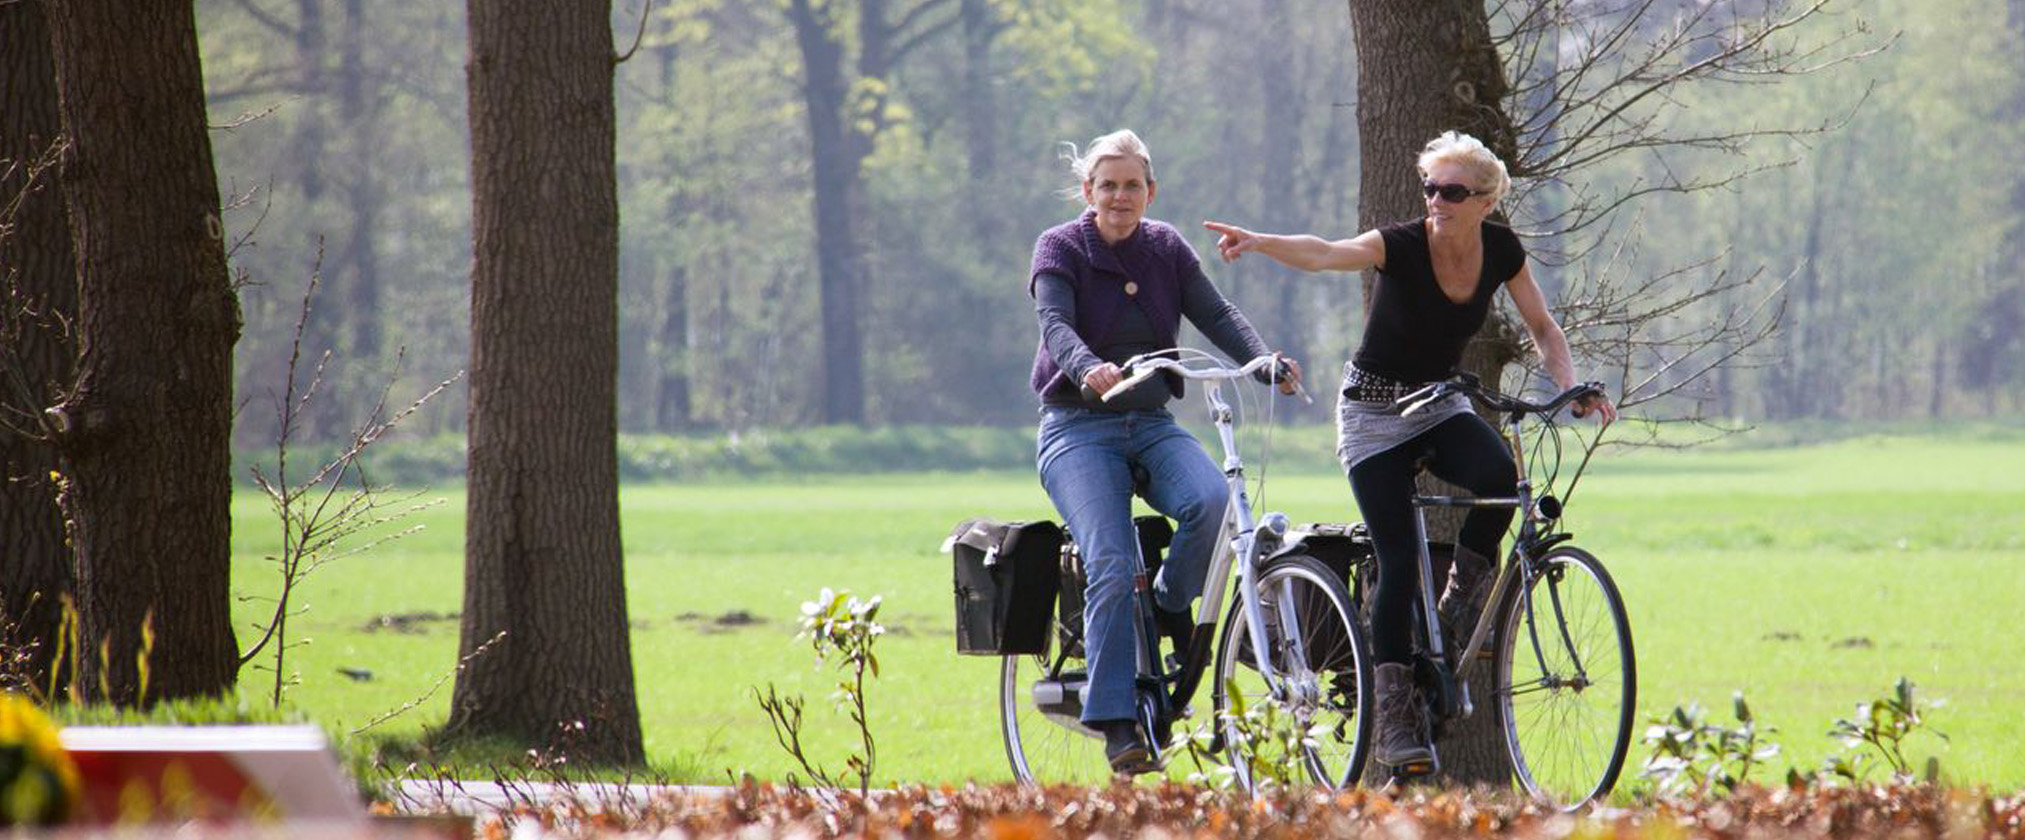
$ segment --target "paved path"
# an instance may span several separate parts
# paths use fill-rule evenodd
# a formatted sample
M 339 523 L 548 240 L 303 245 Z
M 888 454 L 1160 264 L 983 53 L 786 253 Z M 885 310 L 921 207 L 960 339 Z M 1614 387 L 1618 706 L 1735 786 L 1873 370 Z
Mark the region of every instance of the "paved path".
M 398 810 L 408 813 L 451 813 L 463 815 L 483 815 L 520 805 L 540 805 L 564 798 L 572 798 L 595 808 L 613 808 L 639 804 L 664 796 L 722 796 L 731 789 L 723 786 L 689 786 L 681 785 L 515 782 L 503 784 L 493 781 L 455 780 L 407 780 L 399 783 L 392 802 Z

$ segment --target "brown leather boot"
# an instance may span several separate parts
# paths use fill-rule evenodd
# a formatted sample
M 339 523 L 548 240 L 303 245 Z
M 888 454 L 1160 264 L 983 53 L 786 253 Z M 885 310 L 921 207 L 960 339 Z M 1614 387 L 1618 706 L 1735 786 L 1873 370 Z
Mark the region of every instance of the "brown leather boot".
M 1375 730 L 1374 759 L 1392 768 L 1395 773 L 1428 771 L 1414 768 L 1425 766 L 1431 769 L 1434 755 L 1426 734 L 1427 728 L 1424 722 L 1425 709 L 1418 696 L 1411 665 L 1403 663 L 1381 663 L 1375 667 Z
M 1461 662 L 1460 649 L 1469 643 L 1468 635 L 1474 628 L 1491 595 L 1490 588 L 1494 582 L 1495 565 L 1487 558 L 1458 544 L 1453 551 L 1453 562 L 1443 591 L 1437 605 L 1437 612 L 1446 642 L 1444 649 L 1452 666 Z

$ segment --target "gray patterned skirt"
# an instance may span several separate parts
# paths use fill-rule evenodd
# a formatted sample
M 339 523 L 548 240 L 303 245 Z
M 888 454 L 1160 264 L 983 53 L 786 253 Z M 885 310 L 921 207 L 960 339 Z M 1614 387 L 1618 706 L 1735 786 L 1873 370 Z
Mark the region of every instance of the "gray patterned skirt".
M 1396 447 L 1458 414 L 1473 413 L 1467 398 L 1460 394 L 1452 394 L 1405 416 L 1389 408 L 1393 400 L 1425 383 L 1397 383 L 1356 368 L 1353 363 L 1345 362 L 1343 382 L 1338 393 L 1337 416 L 1338 422 L 1337 455 L 1346 472 L 1365 459 Z

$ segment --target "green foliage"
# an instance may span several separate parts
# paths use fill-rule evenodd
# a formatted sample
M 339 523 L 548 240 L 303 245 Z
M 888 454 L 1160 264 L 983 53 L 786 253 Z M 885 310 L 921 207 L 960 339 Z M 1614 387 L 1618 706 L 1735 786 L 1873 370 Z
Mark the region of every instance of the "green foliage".
M 1034 440 L 1030 429 L 930 426 L 900 426 L 865 428 L 832 426 L 703 435 L 621 435 L 617 446 L 621 480 L 644 482 L 805 474 L 852 474 L 936 470 L 1014 469 L 1032 465 Z M 376 483 L 410 486 L 462 481 L 465 456 L 465 437 L 447 434 L 423 438 L 391 438 L 359 456 L 360 472 Z M 334 446 L 308 448 L 307 457 L 316 458 L 328 449 L 334 456 L 338 449 Z M 241 462 L 257 462 L 258 454 L 242 453 Z
M 1946 702 L 1941 700 L 1926 700 L 1916 696 L 1914 683 L 1902 676 L 1887 695 L 1858 704 L 1853 717 L 1838 719 L 1829 733 L 1849 751 L 1829 756 L 1824 763 L 1822 772 L 1850 783 L 1860 783 L 1881 763 L 1889 767 L 1892 781 L 1904 785 L 1915 779 L 1912 762 L 1906 753 L 1906 741 L 1916 734 L 1927 733 L 1947 742 L 1947 735 L 1928 726 L 1928 714 Z M 1930 758 L 1925 767 L 1925 781 L 1938 781 L 1938 758 Z
M 1734 727 L 1707 721 L 1700 705 L 1676 706 L 1670 715 L 1654 719 L 1642 740 L 1654 749 L 1645 761 L 1640 777 L 1654 780 L 1660 793 L 1701 797 L 1713 791 L 1729 795 L 1747 782 L 1753 770 L 1780 754 L 1780 746 L 1766 738 L 1777 730 L 1767 726 L 1761 729 L 1741 691 L 1733 695 Z
M 24 695 L 0 691 L 0 828 L 59 824 L 80 794 L 80 777 L 75 763 L 62 747 L 57 729 L 47 715 Z
M 1247 705 L 1239 688 L 1233 681 L 1225 692 L 1231 707 L 1220 712 L 1215 723 L 1198 728 L 1185 740 L 1188 753 L 1197 770 L 1189 775 L 1189 782 L 1227 789 L 1244 782 L 1254 796 L 1270 796 L 1306 781 L 1305 751 L 1318 747 L 1318 739 L 1330 734 L 1327 724 L 1314 724 L 1305 729 L 1277 703 L 1269 702 Z M 1223 753 L 1210 752 L 1218 725 L 1223 726 L 1227 739 Z
M 879 663 L 872 647 L 886 629 L 876 621 L 882 598 L 874 595 L 868 602 L 825 586 L 814 600 L 801 605 L 801 636 L 808 638 L 818 667 L 834 659 L 834 666 L 844 674 L 832 696 L 837 709 L 847 711 L 859 735 L 860 750 L 846 757 L 847 768 L 858 777 L 860 795 L 867 794 L 876 765 L 876 746 L 867 710 L 865 690 L 868 676 L 879 677 Z M 767 715 L 777 741 L 817 783 L 832 789 L 841 788 L 840 779 L 812 762 L 801 742 L 804 701 L 799 696 L 781 697 L 771 683 L 763 694 L 754 688 L 753 695 Z

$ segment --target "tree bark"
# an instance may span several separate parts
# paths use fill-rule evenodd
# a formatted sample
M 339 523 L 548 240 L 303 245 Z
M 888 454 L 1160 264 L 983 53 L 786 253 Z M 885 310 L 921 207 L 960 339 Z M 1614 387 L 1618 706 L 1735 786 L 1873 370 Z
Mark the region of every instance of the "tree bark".
M 1474 135 L 1517 171 L 1515 132 L 1503 105 L 1508 86 L 1492 40 L 1483 0 L 1349 0 L 1358 67 L 1358 123 L 1361 140 L 1360 231 L 1425 213 L 1416 161 L 1423 144 L 1452 128 Z M 1488 704 L 1488 669 L 1480 669 L 1470 689 L 1479 702 L 1478 714 L 1452 723 L 1437 746 L 1446 783 L 1509 785 L 1512 772 Z M 1466 350 L 1462 366 L 1489 383 L 1500 383 L 1505 365 L 1517 358 L 1517 331 L 1495 311 Z M 1432 539 L 1452 541 L 1462 519 L 1457 513 L 1430 511 L 1429 526 Z M 1363 281 L 1367 316 L 1377 274 L 1366 271 Z M 1438 482 L 1423 476 L 1422 492 L 1438 492 Z
M 455 733 L 502 735 L 595 761 L 637 763 L 643 756 L 631 658 L 618 516 L 616 451 L 618 234 L 610 1 L 470 0 L 469 96 L 473 170 L 472 358 L 469 427 L 467 559 L 460 653 L 471 660 L 455 681 L 449 729 Z M 502 632 L 506 636 L 481 655 L 476 651 Z
M 48 7 L 60 108 L 71 145 L 62 173 L 76 249 L 80 350 L 76 387 L 54 411 L 63 478 L 60 495 L 76 556 L 84 698 L 132 705 L 179 697 L 223 694 L 235 681 L 238 655 L 230 620 L 230 452 L 232 349 L 240 330 L 239 307 L 228 273 L 192 4 L 186 0 L 66 0 Z M 152 652 L 144 652 L 143 634 L 152 628 Z
M 76 266 L 55 171 L 47 171 L 30 185 L 27 170 L 59 141 L 61 129 L 48 29 L 40 0 L 0 4 L 0 207 L 28 190 L 0 239 L 0 278 L 7 290 L 0 306 L 24 305 L 28 310 L 5 312 L 6 326 L 0 336 L 11 345 L 0 357 L 16 365 L 31 394 L 0 397 L 11 423 L 27 426 L 71 379 L 75 348 L 60 325 L 73 319 L 76 309 Z M 45 441 L 0 430 L 0 552 L 0 634 L 0 643 L 33 649 L 16 676 L 45 687 L 60 621 L 60 599 L 71 591 L 71 562 L 51 474 L 58 466 L 55 450 Z

